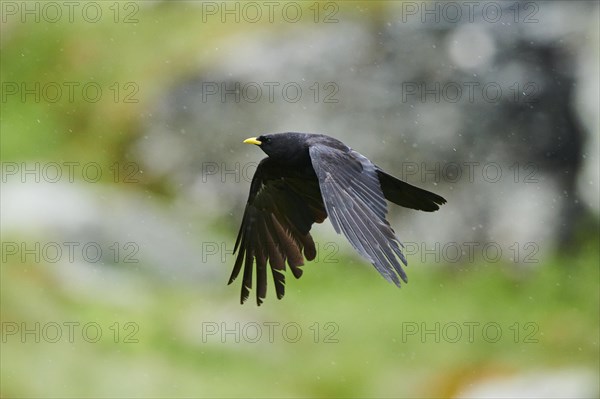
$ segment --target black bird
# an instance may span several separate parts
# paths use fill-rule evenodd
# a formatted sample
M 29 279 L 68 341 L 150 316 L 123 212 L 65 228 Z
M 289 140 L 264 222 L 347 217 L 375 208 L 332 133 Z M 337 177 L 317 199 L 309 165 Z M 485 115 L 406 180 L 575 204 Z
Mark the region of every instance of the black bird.
M 329 216 L 335 231 L 344 234 L 354 248 L 371 263 L 386 280 L 400 286 L 399 276 L 405 283 L 408 279 L 397 258 L 407 265 L 400 243 L 385 217 L 387 212 L 386 199 L 400 206 L 429 212 L 437 210 L 446 201 L 443 197 L 411 185 L 386 173 L 365 157 L 334 138 L 325 135 L 298 133 L 279 133 L 246 139 L 244 143 L 258 145 L 268 156 L 260 162 L 253 177 L 248 200 L 234 248 L 234 254 L 239 250 L 228 285 L 235 280 L 244 266 L 241 294 L 241 303 L 245 302 L 252 287 L 253 266 L 256 261 L 256 291 L 257 305 L 261 304 L 266 295 L 267 283 L 267 262 L 270 266 L 278 299 L 284 297 L 286 261 L 296 279 L 302 275 L 303 256 L 310 261 L 316 257 L 315 244 L 309 232 L 313 224 L 322 222 Z

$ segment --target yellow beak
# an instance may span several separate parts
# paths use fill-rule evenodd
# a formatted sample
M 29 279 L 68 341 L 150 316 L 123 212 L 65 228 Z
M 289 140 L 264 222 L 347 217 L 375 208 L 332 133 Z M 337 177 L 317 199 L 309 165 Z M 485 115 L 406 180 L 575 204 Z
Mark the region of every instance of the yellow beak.
M 259 146 L 263 143 L 260 141 L 256 139 L 258 138 L 254 137 L 252 137 L 243 141 L 243 143 L 250 144 L 259 145 Z

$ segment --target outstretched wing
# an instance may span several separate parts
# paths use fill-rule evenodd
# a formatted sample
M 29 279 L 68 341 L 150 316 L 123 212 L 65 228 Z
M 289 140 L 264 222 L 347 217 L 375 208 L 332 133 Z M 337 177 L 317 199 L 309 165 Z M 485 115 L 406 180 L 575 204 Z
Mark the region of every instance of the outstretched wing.
M 384 278 L 400 287 L 399 277 L 406 283 L 407 278 L 398 259 L 407 266 L 406 260 L 400 248 L 401 244 L 386 219 L 387 207 L 378 177 L 376 167 L 365 157 L 353 150 L 334 148 L 320 144 L 310 145 L 309 151 L 312 163 L 317 175 L 326 211 L 337 233 L 343 233 L 357 251 L 364 257 L 369 260 Z
M 266 295 L 267 285 L 267 263 L 271 269 L 277 296 L 280 300 L 285 294 L 285 272 L 287 262 L 295 278 L 299 278 L 303 274 L 300 268 L 304 263 L 304 256 L 309 261 L 314 259 L 316 255 L 315 244 L 309 232 L 314 222 L 322 222 L 326 217 L 317 181 L 308 180 L 295 170 L 286 170 L 274 164 L 269 158 L 265 158 L 259 164 L 252 181 L 248 200 L 234 249 L 237 256 L 228 285 L 234 281 L 244 265 L 241 294 L 241 303 L 245 302 L 252 287 L 253 269 L 256 262 L 256 291 L 257 305 L 261 304 Z

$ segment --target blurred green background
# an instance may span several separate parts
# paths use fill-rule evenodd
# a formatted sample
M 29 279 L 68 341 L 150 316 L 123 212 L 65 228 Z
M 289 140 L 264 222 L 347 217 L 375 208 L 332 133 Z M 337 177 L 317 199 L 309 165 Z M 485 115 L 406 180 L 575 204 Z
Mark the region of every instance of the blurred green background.
M 472 19 L 465 3 L 415 2 L 178 2 L 1 2 L 1 231 L 2 235 L 0 396 L 11 397 L 598 397 L 599 389 L 598 76 L 599 19 L 597 2 L 476 2 Z M 264 154 L 240 142 L 249 136 L 278 131 L 320 132 L 336 136 L 394 174 L 444 196 L 449 203 L 433 214 L 390 208 L 390 222 L 407 246 L 409 284 L 399 290 L 385 282 L 326 222 L 313 228 L 320 256 L 306 264 L 300 281 L 288 276 L 286 298 L 277 302 L 270 285 L 266 303 L 238 305 L 239 282 L 225 286 L 234 258 L 231 253 L 255 165 Z M 470 100 L 465 90 L 474 82 L 503 90 L 499 101 L 477 90 Z M 492 163 L 501 170 L 503 179 L 491 179 L 481 171 Z M 476 163 L 473 180 L 466 175 L 465 162 Z M 302 89 L 298 99 L 281 88 Z M 501 249 L 497 257 L 481 249 L 491 247 Z M 462 175 L 455 175 L 450 165 L 462 165 Z M 458 87 L 464 89 L 459 99 L 449 92 Z

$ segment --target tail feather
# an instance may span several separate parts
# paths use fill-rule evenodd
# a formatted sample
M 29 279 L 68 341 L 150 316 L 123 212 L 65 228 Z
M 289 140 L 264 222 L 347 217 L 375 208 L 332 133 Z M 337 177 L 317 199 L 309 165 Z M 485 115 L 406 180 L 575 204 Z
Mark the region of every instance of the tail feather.
M 414 186 L 398 179 L 377 168 L 377 172 L 382 190 L 386 199 L 398 205 L 408 208 L 430 212 L 438 210 L 440 205 L 447 203 L 444 198 L 436 194 Z

